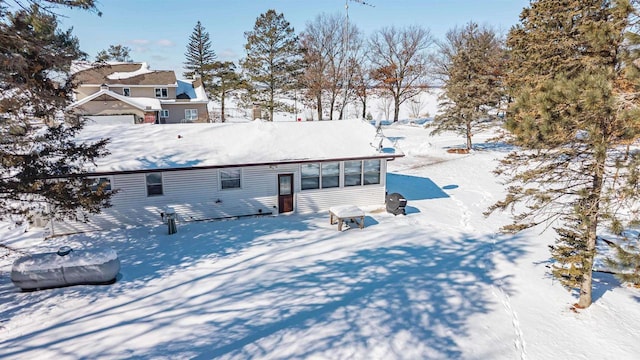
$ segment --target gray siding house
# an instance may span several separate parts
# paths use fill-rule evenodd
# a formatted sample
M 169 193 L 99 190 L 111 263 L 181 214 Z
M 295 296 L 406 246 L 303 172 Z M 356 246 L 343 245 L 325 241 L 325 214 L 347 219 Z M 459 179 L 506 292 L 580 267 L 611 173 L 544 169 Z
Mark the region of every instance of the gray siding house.
M 49 225 L 52 235 L 161 223 L 168 211 L 174 211 L 179 222 L 268 214 L 297 213 L 301 214 L 328 210 L 332 206 L 346 204 L 361 206 L 383 205 L 385 200 L 387 162 L 403 155 L 391 147 L 389 142 L 369 123 L 357 120 L 314 122 L 263 122 L 258 120 L 246 123 L 188 124 L 163 125 L 145 124 L 139 125 L 87 126 L 78 140 L 112 139 L 108 147 L 112 153 L 87 169 L 87 173 L 113 191 L 112 206 L 103 210 L 101 214 L 89 216 L 89 222 L 71 221 L 52 221 Z

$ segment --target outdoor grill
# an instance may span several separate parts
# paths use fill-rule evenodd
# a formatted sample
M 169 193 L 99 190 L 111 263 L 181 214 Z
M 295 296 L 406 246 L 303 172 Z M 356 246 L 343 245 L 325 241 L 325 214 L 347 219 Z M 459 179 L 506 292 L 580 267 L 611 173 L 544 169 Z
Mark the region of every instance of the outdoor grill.
M 401 194 L 397 193 L 394 193 L 386 195 L 386 211 L 395 215 L 400 215 L 398 214 L 406 215 L 405 206 L 406 208 L 407 200 Z

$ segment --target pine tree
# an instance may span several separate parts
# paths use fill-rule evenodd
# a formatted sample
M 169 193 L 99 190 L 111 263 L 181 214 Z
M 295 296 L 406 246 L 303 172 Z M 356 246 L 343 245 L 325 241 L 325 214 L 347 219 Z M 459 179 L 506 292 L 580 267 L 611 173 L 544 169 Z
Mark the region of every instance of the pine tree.
M 440 51 L 434 60 L 436 73 L 444 83 L 443 92 L 439 99 L 440 113 L 434 118 L 432 134 L 437 134 L 446 131 L 454 131 L 466 137 L 466 150 L 472 150 L 472 137 L 474 133 L 492 124 L 490 120 L 494 120 L 503 95 L 502 78 L 504 63 L 504 49 L 494 30 L 485 27 L 481 27 L 474 23 L 470 23 L 462 28 L 453 29 L 446 34 L 446 41 L 439 44 Z
M 608 257 L 605 262 L 608 266 L 613 269 L 616 276 L 620 281 L 632 284 L 637 287 L 640 286 L 640 235 L 636 234 L 635 236 L 628 234 L 623 234 L 621 242 L 609 242 L 609 245 L 614 247 L 615 251 L 615 257 Z
M 298 39 L 294 31 L 282 13 L 278 14 L 275 10 L 269 10 L 257 17 L 253 30 L 245 33 L 247 41 L 245 47 L 247 54 L 241 65 L 247 75 L 251 87 L 250 96 L 253 102 L 265 107 L 272 122 L 275 110 L 286 110 L 290 107 L 277 99 L 281 96 L 287 95 L 287 91 L 295 88 L 301 66 L 300 61 L 300 50 L 298 46 Z
M 627 37 L 633 29 L 629 20 L 637 11 L 628 0 L 572 0 L 560 2 L 553 0 L 536 0 L 521 12 L 521 23 L 510 31 L 507 41 L 510 59 L 506 84 L 514 101 L 508 109 L 506 127 L 510 132 L 510 141 L 520 149 L 508 155 L 496 172 L 508 177 L 508 193 L 504 200 L 495 204 L 490 210 L 509 208 L 515 212 L 514 223 L 504 228 L 514 232 L 541 224 L 558 224 L 555 228 L 558 235 L 555 246 L 551 248 L 554 261 L 553 274 L 568 288 L 579 290 L 578 308 L 588 307 L 592 301 L 592 270 L 598 229 L 607 224 L 620 224 L 619 208 L 626 202 L 632 203 L 637 200 L 638 191 L 632 175 L 638 154 L 629 152 L 628 144 L 638 138 L 640 131 L 640 113 L 638 107 L 640 84 L 637 65 L 632 61 L 638 58 L 637 34 Z
M 184 67 L 187 71 L 183 73 L 184 77 L 191 78 L 195 75 L 199 75 L 206 87 L 211 82 L 211 75 L 209 70 L 213 65 L 217 56 L 212 48 L 212 46 L 209 34 L 202 25 L 199 20 L 189 38 L 189 42 L 185 54 L 186 60 L 184 63 Z
M 80 143 L 73 140 L 83 125 L 79 122 L 69 126 L 58 121 L 66 107 L 70 103 L 73 84 L 69 71 L 72 60 L 87 56 L 79 50 L 77 38 L 73 37 L 70 30 L 64 32 L 57 29 L 57 19 L 49 7 L 61 1 L 46 2 L 29 1 L 30 6 L 22 4 L 14 13 L 0 7 L 0 214 L 18 214 L 27 215 L 50 208 L 50 215 L 56 217 L 76 217 L 79 212 L 99 212 L 102 206 L 108 206 L 111 193 L 91 190 L 93 182 L 83 174 L 83 168 L 105 154 L 106 139 L 92 143 Z M 84 9 L 96 11 L 93 1 L 63 2 Z
M 110 45 L 108 49 L 99 51 L 95 59 L 96 62 L 107 62 L 111 61 L 118 62 L 132 62 L 130 55 L 131 49 L 125 46 L 119 44 L 117 45 Z
M 222 61 L 216 61 L 211 66 L 206 68 L 211 74 L 211 82 L 208 88 L 213 97 L 220 100 L 221 104 L 221 121 L 225 122 L 226 118 L 225 113 L 225 101 L 230 92 L 247 87 L 245 82 L 237 71 L 234 63 L 230 61 L 220 62 Z

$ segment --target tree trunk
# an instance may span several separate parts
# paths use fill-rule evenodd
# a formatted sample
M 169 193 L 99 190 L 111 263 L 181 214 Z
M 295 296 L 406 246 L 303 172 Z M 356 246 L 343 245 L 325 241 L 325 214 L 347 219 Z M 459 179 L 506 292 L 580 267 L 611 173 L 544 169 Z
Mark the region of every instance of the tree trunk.
M 221 122 L 223 122 L 224 123 L 226 119 L 225 118 L 225 98 L 226 96 L 225 91 L 222 91 L 221 96 Z
M 322 98 L 320 94 L 319 93 L 316 97 L 317 105 L 317 111 L 318 119 L 319 121 L 323 119 L 322 110 L 323 112 L 322 105 Z
M 362 102 L 363 107 L 362 114 L 362 119 L 366 119 L 366 102 L 364 99 Z
M 596 155 L 595 172 L 593 176 L 591 196 L 586 208 L 586 217 L 588 220 L 587 231 L 586 255 L 582 265 L 587 269 L 580 285 L 580 293 L 578 303 L 575 305 L 579 308 L 588 308 L 592 303 L 592 271 L 594 259 L 596 251 L 596 241 L 601 192 L 602 192 L 606 155 Z
M 400 102 L 398 97 L 394 97 L 394 117 L 393 121 L 396 122 L 399 120 L 399 116 Z
M 467 150 L 471 150 L 472 148 L 472 134 L 471 121 L 466 121 L 466 146 Z
M 329 120 L 333 120 L 333 116 L 335 105 L 335 97 L 334 95 L 331 99 L 330 105 L 330 109 Z

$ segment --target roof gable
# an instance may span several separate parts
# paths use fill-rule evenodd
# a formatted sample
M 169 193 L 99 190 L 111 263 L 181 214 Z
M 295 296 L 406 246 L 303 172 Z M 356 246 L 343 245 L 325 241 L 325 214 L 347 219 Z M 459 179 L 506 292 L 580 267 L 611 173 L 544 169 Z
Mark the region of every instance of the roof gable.
M 147 110 L 157 111 L 162 109 L 161 105 L 160 100 L 153 98 L 126 97 L 106 89 L 102 89 L 95 93 L 69 105 L 69 109 L 75 108 L 104 96 L 110 97 L 128 104 L 141 110 Z

